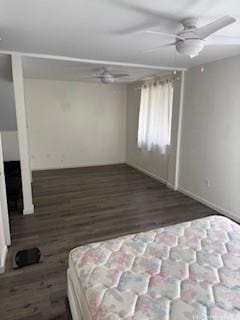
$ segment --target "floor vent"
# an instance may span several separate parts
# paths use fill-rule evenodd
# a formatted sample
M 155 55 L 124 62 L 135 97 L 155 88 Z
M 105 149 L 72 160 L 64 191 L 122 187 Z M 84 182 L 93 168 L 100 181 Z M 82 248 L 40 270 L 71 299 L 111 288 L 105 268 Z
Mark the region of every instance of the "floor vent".
M 17 252 L 14 259 L 14 267 L 15 269 L 20 268 L 34 264 L 39 263 L 41 259 L 41 252 L 39 248 L 30 248 L 32 249 L 28 249 L 17 251 Z

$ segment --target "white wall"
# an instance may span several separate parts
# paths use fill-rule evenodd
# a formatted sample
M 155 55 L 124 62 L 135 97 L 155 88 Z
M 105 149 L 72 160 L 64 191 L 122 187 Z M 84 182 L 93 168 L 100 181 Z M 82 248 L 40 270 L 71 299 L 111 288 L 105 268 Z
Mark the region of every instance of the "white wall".
M 2 136 L 2 140 L 3 156 L 4 161 L 19 161 L 20 157 L 19 156 L 18 135 L 17 131 L 5 131 L 1 132 Z
M 180 79 L 174 82 L 173 111 L 171 141 L 172 146 L 171 148 L 170 155 L 165 155 L 155 151 L 151 152 L 142 150 L 137 147 L 138 123 L 140 103 L 140 90 L 136 89 L 138 85 L 134 84 L 128 86 L 127 95 L 127 119 L 126 154 L 127 163 L 147 173 L 164 182 L 167 182 L 173 187 L 175 180 L 175 173 L 176 153 L 177 141 L 178 119 L 180 101 L 181 75 L 179 74 Z
M 240 64 L 240 57 L 234 57 L 209 64 L 204 67 L 205 71 L 201 72 L 199 67 L 190 69 L 186 74 L 182 127 L 180 169 L 179 184 L 181 189 L 212 206 L 218 208 L 220 212 L 225 212 L 240 219 L 240 104 L 240 80 L 239 76 Z
M 118 163 L 125 162 L 125 138 L 126 116 L 126 85 L 105 85 L 97 83 L 70 82 L 30 79 L 25 79 L 25 97 L 26 101 L 31 159 L 31 165 L 33 170 L 49 169 L 54 168 L 86 166 Z

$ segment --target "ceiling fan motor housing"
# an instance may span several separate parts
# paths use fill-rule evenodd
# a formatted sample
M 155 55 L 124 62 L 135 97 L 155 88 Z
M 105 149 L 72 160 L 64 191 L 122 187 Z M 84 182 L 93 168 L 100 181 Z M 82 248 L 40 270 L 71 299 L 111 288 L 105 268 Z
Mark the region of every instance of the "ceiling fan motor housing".
M 204 40 L 200 39 L 187 39 L 185 40 L 178 40 L 176 43 L 176 48 L 179 53 L 182 54 L 192 57 L 194 57 L 198 55 L 202 50 L 204 46 Z
M 106 72 L 102 74 L 101 78 L 101 82 L 105 84 L 107 84 L 114 83 L 115 81 L 115 79 L 113 75 L 109 73 Z

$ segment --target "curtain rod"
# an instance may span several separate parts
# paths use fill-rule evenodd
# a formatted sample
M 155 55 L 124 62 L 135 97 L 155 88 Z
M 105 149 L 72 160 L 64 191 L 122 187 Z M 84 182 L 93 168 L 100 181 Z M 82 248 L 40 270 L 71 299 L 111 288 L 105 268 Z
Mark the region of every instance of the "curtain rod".
M 179 72 L 175 72 L 177 73 L 169 73 L 162 75 L 153 75 L 152 78 L 140 80 L 139 81 L 141 84 L 134 89 L 139 90 L 141 90 L 142 85 L 146 85 L 150 83 L 159 82 L 163 82 L 168 81 L 172 82 L 180 80 L 180 76 Z

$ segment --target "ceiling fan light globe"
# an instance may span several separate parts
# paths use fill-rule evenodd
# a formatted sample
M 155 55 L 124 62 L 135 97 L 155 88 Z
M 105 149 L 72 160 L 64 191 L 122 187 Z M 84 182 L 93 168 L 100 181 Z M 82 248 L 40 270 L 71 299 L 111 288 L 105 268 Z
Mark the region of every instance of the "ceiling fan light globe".
M 204 47 L 204 40 L 198 39 L 187 39 L 183 41 L 177 41 L 176 46 L 177 51 L 181 54 L 193 57 L 197 56 L 201 52 Z
M 109 74 L 110 75 L 105 75 L 101 78 L 101 82 L 104 84 L 109 84 L 114 83 L 115 80 L 113 76 Z

